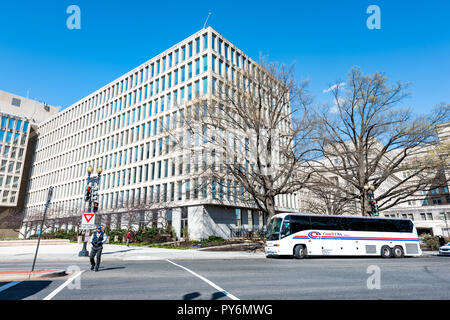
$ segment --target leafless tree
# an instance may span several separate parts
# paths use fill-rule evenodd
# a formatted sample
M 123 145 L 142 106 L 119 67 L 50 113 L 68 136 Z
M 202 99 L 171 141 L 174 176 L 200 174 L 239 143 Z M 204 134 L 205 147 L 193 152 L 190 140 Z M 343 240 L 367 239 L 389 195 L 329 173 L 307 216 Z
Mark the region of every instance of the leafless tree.
M 448 164 L 448 158 L 437 148 L 439 141 L 436 130 L 438 125 L 449 121 L 449 105 L 440 104 L 428 115 L 415 115 L 410 108 L 403 107 L 404 99 L 409 96 L 408 89 L 409 85 L 400 82 L 390 85 L 384 74 L 378 72 L 372 75 L 365 75 L 357 68 L 353 68 L 349 74 L 346 82 L 336 82 L 328 91 L 332 94 L 334 105 L 325 107 L 317 112 L 317 124 L 315 132 L 315 145 L 322 159 L 310 162 L 310 169 L 316 182 L 325 190 L 334 190 L 335 201 L 358 202 L 361 215 L 368 215 L 367 192 L 363 186 L 373 185 L 375 189 L 375 198 L 380 211 L 412 199 L 421 191 L 430 190 L 436 183 L 436 174 Z M 448 177 L 446 177 L 444 183 L 448 183 Z M 336 176 L 339 182 L 335 183 Z
M 283 195 L 291 195 L 302 188 L 309 177 L 310 173 L 297 169 L 305 165 L 305 160 L 312 156 L 309 141 L 313 127 L 313 122 L 308 109 L 311 103 L 311 99 L 306 90 L 307 82 L 297 83 L 292 68 L 274 63 L 266 63 L 263 58 L 259 66 L 255 64 L 245 70 L 236 70 L 224 76 L 215 75 L 212 81 L 209 96 L 201 96 L 188 102 L 181 120 L 182 125 L 170 132 L 174 141 L 185 150 L 185 159 L 195 167 L 200 182 L 193 189 L 194 193 L 203 188 L 207 182 L 214 201 L 228 201 L 230 196 L 242 206 L 257 209 L 265 213 L 268 221 L 281 206 L 276 204 L 276 198 Z

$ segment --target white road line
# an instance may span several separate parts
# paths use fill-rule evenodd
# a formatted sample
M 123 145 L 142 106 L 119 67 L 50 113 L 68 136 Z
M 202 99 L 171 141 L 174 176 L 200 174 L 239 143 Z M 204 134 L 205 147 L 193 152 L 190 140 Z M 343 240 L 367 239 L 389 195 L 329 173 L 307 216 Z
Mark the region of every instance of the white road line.
M 233 300 L 240 300 L 240 299 L 231 294 L 204 277 L 198 274 L 183 266 L 177 264 L 171 261 L 166 259 L 166 261 L 170 262 L 170 263 L 183 269 L 187 271 L 195 276 L 199 278 L 219 291 Z
M 4 291 L 22 282 L 23 281 L 14 281 L 0 287 L 0 292 Z
M 82 274 L 85 270 L 83 270 L 76 273 L 65 282 L 56 289 L 51 293 L 42 300 L 50 300 L 63 289 L 75 279 Z

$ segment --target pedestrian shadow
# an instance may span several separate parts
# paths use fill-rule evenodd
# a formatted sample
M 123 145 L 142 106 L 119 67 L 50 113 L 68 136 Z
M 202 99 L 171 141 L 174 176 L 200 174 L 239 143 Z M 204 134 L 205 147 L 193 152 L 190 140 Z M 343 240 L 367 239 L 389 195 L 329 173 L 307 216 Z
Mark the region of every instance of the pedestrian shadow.
M 185 300 L 193 300 L 200 297 L 202 295 L 198 292 L 194 292 L 186 294 L 185 294 L 182 299 Z M 227 296 L 222 292 L 216 292 L 211 295 L 211 299 L 209 300 L 217 300 Z
M 29 281 L 24 281 L 1 292 L 0 293 L 0 300 L 22 300 L 28 297 L 32 296 L 48 287 L 52 281 L 45 280 L 36 280 L 38 281 L 31 280 L 33 281 L 27 280 Z
M 182 299 L 185 300 L 195 300 L 193 299 L 197 298 L 201 296 L 201 294 L 197 292 L 193 292 L 191 293 L 185 294 Z
M 100 271 L 105 271 L 114 270 L 121 269 L 125 269 L 125 267 L 116 267 L 102 268 L 100 265 L 99 270 Z
M 138 250 L 140 249 L 127 249 L 125 250 L 116 251 L 108 252 L 104 252 L 102 253 L 103 255 L 108 254 L 120 253 L 132 251 Z
M 227 297 L 225 296 L 227 295 L 222 292 L 216 292 L 212 294 L 211 300 L 216 300 L 220 299 L 224 297 Z

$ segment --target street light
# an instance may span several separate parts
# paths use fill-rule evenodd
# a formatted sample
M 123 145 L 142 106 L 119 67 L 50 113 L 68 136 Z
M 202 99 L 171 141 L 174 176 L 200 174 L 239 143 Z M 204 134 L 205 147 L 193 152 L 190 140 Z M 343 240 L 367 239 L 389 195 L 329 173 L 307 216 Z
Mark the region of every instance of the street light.
M 90 164 L 87 169 L 88 174 L 86 191 L 85 195 L 85 199 L 88 203 L 88 213 L 91 213 L 92 209 L 94 212 L 94 215 L 97 211 L 99 206 L 97 197 L 98 197 L 97 190 L 98 192 L 98 186 L 100 182 L 100 176 L 103 171 L 102 167 L 98 167 L 96 171 L 98 173 L 97 177 L 90 177 L 94 170 Z M 89 235 L 89 228 L 85 232 L 85 238 L 83 244 L 83 249 L 79 252 L 79 256 L 89 256 L 89 252 L 87 250 L 87 243 Z M 94 188 L 91 188 L 91 184 L 94 184 Z M 92 204 L 94 199 L 94 210 Z

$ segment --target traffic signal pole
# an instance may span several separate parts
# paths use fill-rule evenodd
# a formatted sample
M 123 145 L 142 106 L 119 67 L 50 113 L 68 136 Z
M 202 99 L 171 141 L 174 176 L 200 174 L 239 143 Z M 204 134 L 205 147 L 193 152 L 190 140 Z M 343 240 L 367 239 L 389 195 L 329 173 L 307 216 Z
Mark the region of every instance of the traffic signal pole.
M 49 208 L 51 199 L 53 192 L 53 188 L 54 187 L 50 186 L 46 203 L 44 211 L 43 217 L 40 228 L 39 233 L 38 241 L 34 257 L 31 272 L 33 272 L 34 271 L 36 259 L 37 257 L 39 247 L 45 221 L 47 210 Z
M 94 215 L 97 213 L 99 205 L 98 200 L 98 194 L 100 179 L 101 174 L 102 170 L 101 168 L 97 169 L 97 173 L 98 173 L 97 177 L 91 178 L 92 168 L 93 167 L 89 166 L 88 171 L 87 185 L 86 187 L 84 201 L 88 202 L 88 206 L 87 213 L 94 213 Z M 90 232 L 90 229 L 85 230 L 85 235 L 83 245 L 83 249 L 79 252 L 79 256 L 89 256 L 89 252 L 87 250 L 87 244 Z
M 88 173 L 88 181 L 85 193 L 85 201 L 88 201 L 88 213 L 91 213 L 92 193 L 90 183 L 90 173 Z M 89 256 L 89 253 L 87 249 L 87 245 L 89 234 L 89 230 L 85 230 L 85 233 L 83 241 L 83 247 L 81 251 L 79 252 L 79 256 Z

